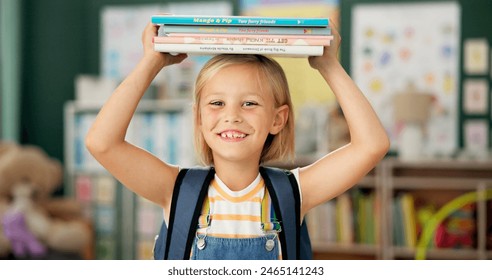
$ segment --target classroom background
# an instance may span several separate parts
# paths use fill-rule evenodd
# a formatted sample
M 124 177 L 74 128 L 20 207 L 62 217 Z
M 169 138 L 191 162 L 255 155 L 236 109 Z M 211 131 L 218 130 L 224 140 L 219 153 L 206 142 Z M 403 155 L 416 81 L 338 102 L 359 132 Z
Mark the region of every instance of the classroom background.
M 253 0 L 206 1 L 132 0 L 0 0 L 0 138 L 2 142 L 36 146 L 62 165 L 61 179 L 49 195 L 55 198 L 75 199 L 80 207 L 82 219 L 90 232 L 90 241 L 76 254 L 50 250 L 42 259 L 151 259 L 154 239 L 162 222 L 162 210 L 129 192 L 90 156 L 84 146 L 84 136 L 102 104 L 137 62 L 141 54 L 141 32 L 152 14 L 163 12 L 181 14 L 328 17 L 336 24 L 343 39 L 340 50 L 341 63 L 373 105 L 391 139 L 391 149 L 383 161 L 352 189 L 307 215 L 315 259 L 492 259 L 492 48 L 492 2 L 488 0 L 392 0 Z M 190 56 L 184 63 L 164 69 L 157 77 L 141 102 L 127 134 L 128 140 L 175 164 L 190 166 L 197 164 L 192 147 L 190 99 L 196 74 L 210 56 Z M 310 68 L 306 58 L 276 58 L 287 72 L 296 114 L 296 162 L 273 162 L 268 164 L 285 168 L 308 165 L 316 158 L 349 142 L 346 123 L 333 95 L 326 87 L 320 75 Z M 0 191 L 0 214 L 12 200 L 12 194 Z M 0 182 L 5 173 L 1 168 L 4 149 L 0 146 Z M 0 259 L 30 258 L 15 255 L 10 252 Z

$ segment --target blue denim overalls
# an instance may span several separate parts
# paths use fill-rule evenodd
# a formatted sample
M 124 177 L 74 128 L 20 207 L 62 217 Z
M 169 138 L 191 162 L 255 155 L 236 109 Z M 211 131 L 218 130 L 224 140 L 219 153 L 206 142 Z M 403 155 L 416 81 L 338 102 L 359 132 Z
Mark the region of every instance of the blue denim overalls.
M 196 237 L 192 249 L 192 259 L 195 260 L 278 260 L 279 256 L 279 245 L 277 241 L 270 252 L 267 250 L 266 245 L 267 241 L 272 239 L 276 240 L 276 238 L 264 236 L 253 238 L 223 238 L 208 236 L 206 238 L 206 244 L 204 248 L 200 250 L 197 243 L 200 237 Z
M 273 215 L 269 220 L 262 220 L 260 225 L 264 235 L 259 237 L 247 238 L 227 238 L 207 236 L 206 232 L 202 234 L 197 233 L 193 243 L 191 257 L 192 260 L 279 260 L 279 250 L 280 244 L 278 240 L 278 234 L 281 230 L 280 224 Z M 198 225 L 199 228 L 208 228 L 212 226 L 211 215 L 207 212 L 207 218 L 203 225 Z M 266 208 L 269 202 L 264 202 L 270 197 L 265 187 L 264 198 L 261 205 L 262 212 Z

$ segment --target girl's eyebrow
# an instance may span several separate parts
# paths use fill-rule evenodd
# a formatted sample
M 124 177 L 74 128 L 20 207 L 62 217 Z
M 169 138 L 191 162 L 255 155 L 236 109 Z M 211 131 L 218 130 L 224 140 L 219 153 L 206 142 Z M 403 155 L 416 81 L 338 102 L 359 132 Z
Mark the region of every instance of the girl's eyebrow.
M 203 94 L 201 95 L 202 99 L 206 99 L 221 98 L 225 95 L 225 93 L 217 92 L 213 92 L 215 93 Z
M 264 99 L 262 94 L 256 93 L 248 93 L 244 96 L 247 98 L 251 97 L 255 97 L 259 98 L 263 100 Z
M 222 98 L 227 96 L 227 92 L 218 91 L 218 92 L 211 93 L 201 97 L 204 99 L 209 99 L 218 98 Z M 258 98 L 262 100 L 264 100 L 263 94 L 252 92 L 248 92 L 241 94 L 242 99 L 243 98 Z

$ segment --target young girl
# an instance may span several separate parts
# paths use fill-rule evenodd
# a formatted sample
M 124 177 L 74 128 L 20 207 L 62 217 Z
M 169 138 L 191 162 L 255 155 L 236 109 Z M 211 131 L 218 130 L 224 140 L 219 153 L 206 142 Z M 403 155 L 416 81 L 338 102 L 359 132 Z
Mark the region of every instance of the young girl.
M 207 234 L 207 247 L 203 250 L 195 243 L 190 256 L 195 259 L 237 259 L 250 258 L 254 252 L 257 259 L 277 259 L 282 257 L 279 250 L 264 252 L 264 242 L 256 242 L 265 235 L 260 226 L 260 206 L 264 193 L 264 184 L 259 172 L 260 164 L 270 160 L 278 160 L 294 155 L 294 126 L 293 111 L 286 79 L 282 68 L 273 60 L 261 55 L 218 55 L 210 60 L 199 74 L 195 85 L 194 108 L 194 127 L 196 147 L 204 164 L 214 166 L 216 173 L 207 193 L 211 211 L 211 223 L 198 228 L 197 236 Z M 173 55 L 153 51 L 152 39 L 157 33 L 158 26 L 150 24 L 145 28 L 142 37 L 144 55 L 130 75 L 123 81 L 100 111 L 86 138 L 87 147 L 94 157 L 125 186 L 141 196 L 161 206 L 164 210 L 166 223 L 168 220 L 173 190 L 180 167 L 163 162 L 151 154 L 125 141 L 125 133 L 139 102 L 150 83 L 163 67 L 182 62 L 187 54 Z M 344 70 L 337 59 L 340 37 L 334 26 L 330 26 L 334 36 L 331 46 L 325 47 L 323 56 L 309 58 L 310 66 L 319 71 L 334 93 L 342 109 L 350 131 L 350 143 L 343 147 L 326 155 L 310 165 L 293 170 L 301 193 L 301 219 L 313 208 L 339 195 L 355 184 L 381 160 L 389 148 L 389 140 L 377 116 L 364 96 Z

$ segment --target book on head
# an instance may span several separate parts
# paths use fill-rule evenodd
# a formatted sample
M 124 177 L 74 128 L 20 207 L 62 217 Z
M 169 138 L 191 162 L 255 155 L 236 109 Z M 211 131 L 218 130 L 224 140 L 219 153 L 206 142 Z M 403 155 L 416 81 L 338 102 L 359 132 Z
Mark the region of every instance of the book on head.
M 323 46 L 307 46 L 288 45 L 284 46 L 270 45 L 244 45 L 210 44 L 176 44 L 154 43 L 154 50 L 156 51 L 174 54 L 182 53 L 195 54 L 261 54 L 275 56 L 297 57 L 320 56 L 323 54 Z
M 192 25 L 219 25 L 242 26 L 293 26 L 316 27 L 325 27 L 329 25 L 329 18 L 318 18 L 274 17 L 237 16 L 210 16 L 188 15 L 159 14 L 151 16 L 151 23 L 156 24 Z
M 279 35 L 245 35 L 239 34 L 235 35 L 231 34 L 230 35 L 224 34 L 192 34 L 180 33 L 172 34 L 172 33 L 165 36 L 157 36 L 153 38 L 154 43 L 183 44 L 229 44 L 236 45 L 238 44 L 249 45 L 314 45 L 329 46 L 333 36 L 301 36 Z
M 158 36 L 165 36 L 168 34 L 187 33 L 200 34 L 234 34 L 257 35 L 291 35 L 314 36 L 324 36 L 331 35 L 331 27 L 302 27 L 282 26 L 278 27 L 270 26 L 228 26 L 220 25 L 222 26 L 212 25 L 183 25 L 159 24 Z

